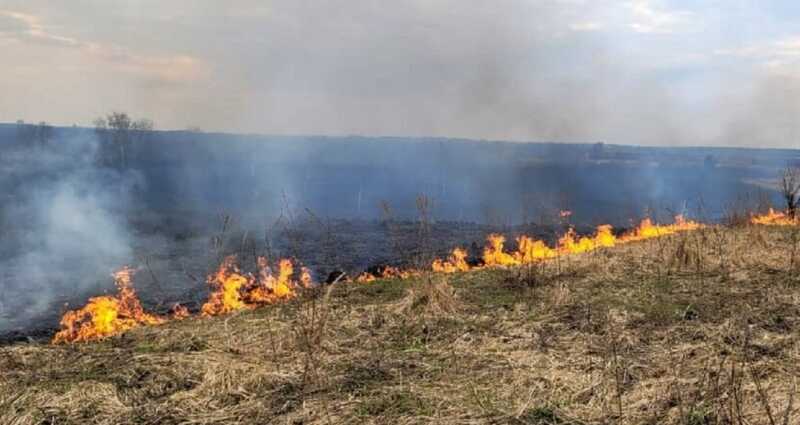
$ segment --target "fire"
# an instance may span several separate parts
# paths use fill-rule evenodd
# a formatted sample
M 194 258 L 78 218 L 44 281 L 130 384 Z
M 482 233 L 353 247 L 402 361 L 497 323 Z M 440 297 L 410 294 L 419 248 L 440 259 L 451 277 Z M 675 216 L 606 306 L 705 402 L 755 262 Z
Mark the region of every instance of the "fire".
M 208 300 L 201 308 L 201 315 L 206 316 L 214 316 L 285 300 L 296 296 L 299 287 L 309 287 L 313 285 L 310 270 L 304 267 L 300 271 L 298 281 L 293 280 L 294 268 L 291 260 L 285 259 L 279 261 L 277 275 L 273 275 L 265 258 L 258 258 L 258 277 L 241 272 L 234 255 L 225 258 L 217 271 L 207 279 L 213 289 Z M 142 325 L 155 325 L 163 323 L 168 319 L 145 312 L 132 286 L 133 269 L 126 267 L 113 274 L 118 290 L 117 296 L 102 296 L 90 298 L 87 304 L 80 309 L 66 312 L 60 321 L 61 329 L 53 338 L 52 343 L 81 342 L 95 340 L 118 334 Z M 189 309 L 176 303 L 172 308 L 172 319 L 181 320 L 190 316 Z
M 408 270 L 404 270 L 397 267 L 389 266 L 385 266 L 381 271 L 379 275 L 376 275 L 365 271 L 356 277 L 355 281 L 359 283 L 367 283 L 372 282 L 378 279 L 405 279 L 416 276 L 417 276 L 421 273 L 417 270 L 410 269 Z
M 435 259 L 432 264 L 432 268 L 433 272 L 450 273 L 469 271 L 470 267 L 466 262 L 467 254 L 466 250 L 459 248 L 455 248 L 446 260 Z
M 487 238 L 487 245 L 484 250 L 483 259 L 486 266 L 511 266 L 530 263 L 553 258 L 563 255 L 583 253 L 606 247 L 612 247 L 619 244 L 653 238 L 701 228 L 702 224 L 686 219 L 680 215 L 675 217 L 675 223 L 666 225 L 655 224 L 649 219 L 645 219 L 633 230 L 619 237 L 615 236 L 611 225 L 601 225 L 597 227 L 594 235 L 579 237 L 573 229 L 569 229 L 559 240 L 555 247 L 550 247 L 543 241 L 534 239 L 524 235 L 517 238 L 517 251 L 511 254 L 504 252 L 505 237 L 497 234 L 490 234 Z M 441 267 L 441 260 L 436 260 L 433 266 L 435 271 Z
M 572 254 L 588 252 L 601 247 L 613 246 L 616 242 L 616 239 L 611 231 L 612 229 L 610 225 L 599 226 L 594 237 L 590 237 L 586 236 L 578 238 L 574 229 L 570 229 L 559 239 L 557 250 L 561 253 Z
M 301 267 L 300 283 L 302 287 L 307 288 L 311 288 L 313 285 L 313 277 L 312 277 L 310 269 L 309 269 L 305 267 Z
M 675 223 L 668 225 L 663 225 L 653 224 L 649 218 L 642 220 L 638 227 L 634 229 L 631 233 L 627 234 L 622 237 L 623 241 L 627 242 L 647 239 L 674 234 L 679 232 L 696 230 L 704 226 L 697 222 L 685 219 L 682 215 L 675 216 Z
M 357 277 L 356 277 L 355 281 L 361 283 L 367 283 L 375 281 L 377 278 L 373 275 L 372 274 L 367 272 L 363 272 Z
M 244 301 L 242 295 L 243 288 L 248 285 L 248 277 L 241 274 L 236 263 L 236 256 L 228 256 L 224 260 L 214 275 L 209 276 L 208 281 L 209 285 L 215 289 L 211 293 L 207 302 L 202 306 L 201 310 L 202 316 L 212 316 L 219 315 L 243 309 L 247 306 Z
M 419 271 L 411 269 L 409 270 L 403 270 L 397 267 L 390 266 L 386 266 L 381 274 L 381 278 L 388 279 L 397 278 L 401 279 L 405 279 L 419 275 Z
M 186 318 L 190 316 L 190 313 L 188 309 L 184 306 L 177 303 L 173 305 L 172 312 L 172 317 L 177 320 L 181 320 Z
M 517 261 L 522 264 L 526 264 L 541 260 L 552 258 L 558 255 L 557 251 L 547 246 L 546 243 L 540 240 L 535 240 L 528 236 L 523 235 L 518 237 L 517 240 L 518 249 L 514 256 Z
M 224 259 L 215 273 L 211 274 L 207 280 L 212 289 L 207 302 L 201 308 L 201 316 L 215 316 L 287 300 L 296 297 L 300 288 L 313 286 L 310 270 L 302 266 L 298 272 L 290 259 L 279 260 L 274 273 L 266 257 L 257 258 L 257 274 L 247 273 L 240 270 L 234 255 Z M 552 248 L 546 242 L 523 235 L 516 238 L 517 251 L 509 253 L 504 251 L 505 237 L 499 234 L 489 234 L 483 254 L 484 267 L 513 266 L 548 260 L 564 255 L 584 253 L 598 249 L 702 228 L 703 224 L 677 216 L 673 224 L 663 225 L 655 224 L 649 219 L 643 219 L 636 228 L 620 236 L 615 235 L 610 225 L 599 225 L 592 236 L 578 236 L 573 229 L 568 230 Z M 108 337 L 142 325 L 162 324 L 167 319 L 145 312 L 132 287 L 133 270 L 125 267 L 113 275 L 119 292 L 116 296 L 102 296 L 91 298 L 84 308 L 67 312 L 61 320 L 61 330 L 53 337 L 53 343 L 88 341 Z M 472 267 L 467 263 L 467 251 L 456 247 L 447 258 L 434 260 L 430 268 L 435 272 L 450 273 L 470 271 Z M 371 282 L 377 279 L 403 279 L 419 275 L 419 270 L 406 270 L 386 265 L 378 276 L 365 272 L 356 278 L 355 282 Z M 751 222 L 759 224 L 800 224 L 786 214 L 770 210 L 768 214 L 751 218 Z M 172 310 L 172 319 L 180 320 L 189 316 L 189 309 L 176 303 Z
M 788 214 L 784 212 L 776 212 L 771 207 L 766 214 L 756 216 L 752 216 L 750 220 L 751 224 L 786 226 L 798 225 L 800 222 L 797 218 L 793 218 Z
M 509 266 L 518 265 L 519 261 L 512 255 L 504 252 L 503 250 L 505 242 L 505 237 L 498 234 L 491 234 L 487 236 L 487 245 L 484 250 L 483 259 L 486 266 Z
M 60 321 L 61 329 L 54 337 L 52 343 L 81 342 L 100 339 L 124 332 L 140 325 L 156 325 L 164 322 L 163 318 L 145 312 L 132 287 L 133 268 L 125 267 L 113 274 L 118 291 L 117 296 L 103 296 L 90 298 L 86 306 L 77 310 L 67 311 Z
M 213 289 L 207 302 L 201 307 L 202 316 L 213 316 L 226 314 L 231 312 L 255 307 L 266 304 L 270 304 L 295 297 L 299 287 L 307 287 L 312 285 L 310 273 L 305 267 L 301 271 L 299 281 L 293 280 L 294 266 L 290 259 L 281 259 L 278 263 L 278 274 L 274 275 L 266 258 L 260 256 L 257 260 L 258 272 L 257 276 L 242 273 L 238 267 L 235 256 L 230 256 L 225 258 L 215 274 L 209 276 L 208 282 Z

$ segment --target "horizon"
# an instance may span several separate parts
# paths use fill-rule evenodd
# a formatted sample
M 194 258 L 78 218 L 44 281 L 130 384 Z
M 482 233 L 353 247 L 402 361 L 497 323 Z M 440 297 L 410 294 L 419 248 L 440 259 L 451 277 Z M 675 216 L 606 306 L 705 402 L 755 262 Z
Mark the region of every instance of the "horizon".
M 307 1 L 244 1 L 233 4 L 211 1 L 142 2 L 110 6 L 97 0 L 52 4 L 42 0 L 7 0 L 0 10 L 0 43 L 10 61 L 0 72 L 0 121 L 40 121 L 84 125 L 112 110 L 127 111 L 131 116 L 152 119 L 160 129 L 201 128 L 205 131 L 237 134 L 314 135 L 382 137 L 434 137 L 521 142 L 550 139 L 556 143 L 605 142 L 618 145 L 777 148 L 795 148 L 800 126 L 793 117 L 800 115 L 800 30 L 792 18 L 800 15 L 800 4 L 774 0 L 756 4 L 675 0 L 578 0 L 477 2 L 407 0 L 379 6 L 367 0 L 323 4 Z
M 795 151 L 800 152 L 800 147 L 763 147 L 724 145 L 649 145 L 627 143 L 619 143 L 600 141 L 561 141 L 480 139 L 464 137 L 436 136 L 382 135 L 348 134 L 299 134 L 287 133 L 283 134 L 275 133 L 240 133 L 228 131 L 219 131 L 185 128 L 155 128 L 149 131 L 167 133 L 194 133 L 206 135 L 213 135 L 264 138 L 308 138 L 331 139 L 345 139 L 350 138 L 374 140 L 387 139 L 398 139 L 411 142 L 427 142 L 484 143 L 500 143 L 518 145 L 530 144 L 539 145 L 560 145 L 591 146 L 599 143 L 609 147 L 617 147 L 655 149 L 675 149 L 679 150 L 688 149 L 731 150 L 776 151 Z M 77 129 L 94 131 L 94 125 L 67 124 L 61 124 L 44 121 L 29 122 L 23 121 L 25 125 L 38 125 L 42 123 L 59 129 Z M 19 124 L 14 122 L 0 122 L 0 126 L 15 126 Z

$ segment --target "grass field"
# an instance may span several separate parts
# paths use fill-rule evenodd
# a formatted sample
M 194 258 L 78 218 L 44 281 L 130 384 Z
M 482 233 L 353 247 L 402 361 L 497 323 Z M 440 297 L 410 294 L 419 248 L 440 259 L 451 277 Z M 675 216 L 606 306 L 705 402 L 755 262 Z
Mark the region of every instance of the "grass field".
M 212 319 L 193 318 L 140 329 L 96 343 L 53 346 L 37 343 L 0 346 L 0 424 L 231 424 L 378 423 L 609 424 L 800 424 L 796 380 L 800 373 L 800 265 L 795 257 L 800 237 L 798 228 L 750 226 L 734 228 L 715 227 L 567 257 L 522 268 L 481 270 L 463 274 L 429 275 L 407 280 L 380 280 L 367 284 L 348 283 L 316 288 L 287 303 Z

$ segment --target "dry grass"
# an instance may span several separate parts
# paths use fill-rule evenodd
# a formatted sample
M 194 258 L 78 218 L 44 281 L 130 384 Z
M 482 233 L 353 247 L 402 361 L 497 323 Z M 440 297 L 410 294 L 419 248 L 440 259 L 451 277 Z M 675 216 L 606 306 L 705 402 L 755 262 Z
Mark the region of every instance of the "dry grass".
M 570 257 L 527 270 L 491 270 L 405 281 L 379 281 L 372 284 L 338 285 L 308 294 L 291 303 L 214 319 L 192 319 L 139 330 L 98 343 L 70 346 L 19 344 L 0 348 L 0 424 L 74 424 L 455 423 L 534 424 L 800 424 L 795 382 L 800 372 L 800 280 L 792 258 L 796 243 L 787 229 L 746 227 L 724 230 L 712 229 Z

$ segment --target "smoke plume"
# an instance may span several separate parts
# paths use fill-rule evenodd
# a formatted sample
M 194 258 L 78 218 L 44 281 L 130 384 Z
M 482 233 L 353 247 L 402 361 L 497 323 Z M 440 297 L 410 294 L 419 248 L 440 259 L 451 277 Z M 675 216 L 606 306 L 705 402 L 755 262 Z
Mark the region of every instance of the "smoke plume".
M 20 326 L 35 327 L 37 318 L 52 315 L 62 300 L 71 300 L 89 293 L 97 294 L 111 285 L 110 273 L 117 267 L 131 260 L 130 233 L 120 212 L 129 207 L 130 188 L 139 182 L 135 175 L 96 166 L 94 160 L 98 143 L 91 133 L 85 132 L 82 136 L 63 140 L 52 140 L 48 146 L 4 151 L 2 189 L 5 193 L 2 214 L 3 239 L 0 266 L 3 275 L 0 290 L 0 332 L 12 330 Z

